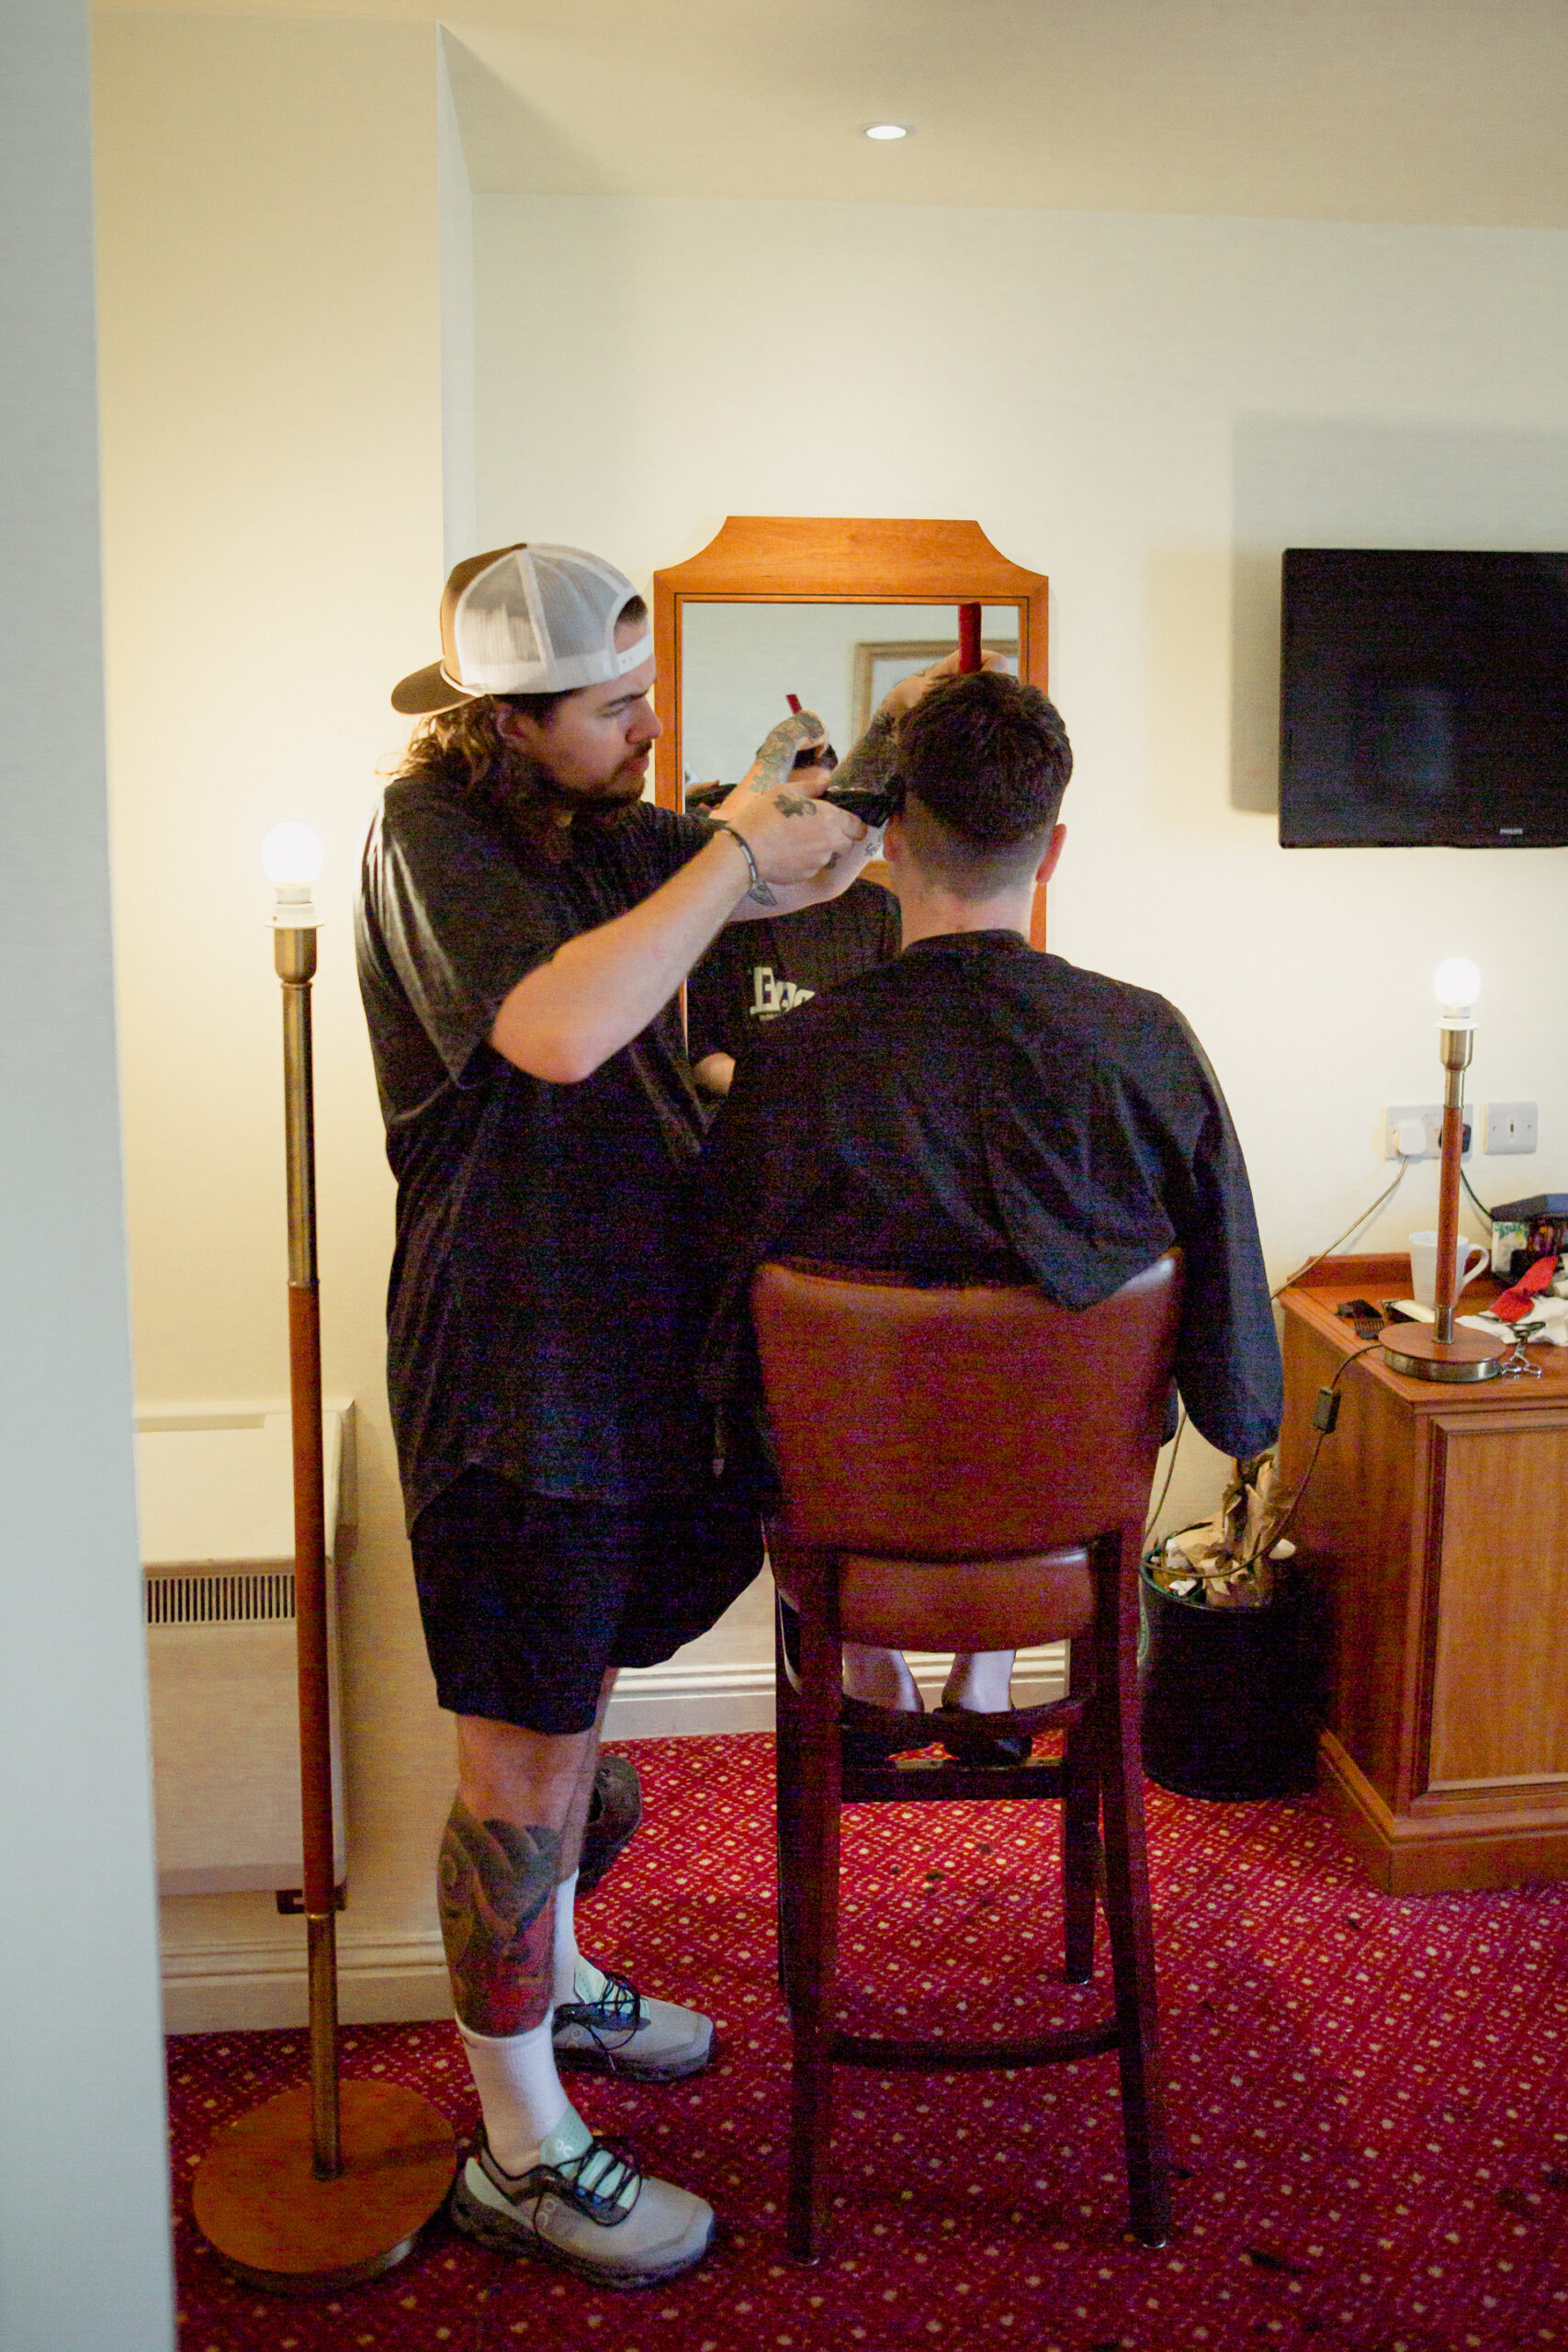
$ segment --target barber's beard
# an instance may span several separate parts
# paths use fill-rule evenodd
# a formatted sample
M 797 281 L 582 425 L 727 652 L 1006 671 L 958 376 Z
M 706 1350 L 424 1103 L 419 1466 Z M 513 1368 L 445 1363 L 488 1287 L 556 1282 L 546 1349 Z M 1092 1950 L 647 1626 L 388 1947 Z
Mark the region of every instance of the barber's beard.
M 492 780 L 491 789 L 496 804 L 507 820 L 554 863 L 568 856 L 573 830 L 586 825 L 602 831 L 621 825 L 642 798 L 644 775 L 619 768 L 606 785 L 588 791 L 560 783 L 542 763 L 513 749 L 505 772 Z

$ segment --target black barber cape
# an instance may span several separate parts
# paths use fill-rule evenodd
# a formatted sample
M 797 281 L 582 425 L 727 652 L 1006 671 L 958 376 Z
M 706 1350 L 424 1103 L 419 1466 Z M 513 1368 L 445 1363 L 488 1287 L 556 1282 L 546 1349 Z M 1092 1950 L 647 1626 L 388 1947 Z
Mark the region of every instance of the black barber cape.
M 702 1123 L 685 1067 L 677 1000 L 585 1081 L 553 1085 L 517 1070 L 486 1042 L 509 989 L 569 939 L 627 910 L 664 882 L 711 836 L 703 822 L 640 803 L 615 824 L 578 821 L 564 863 L 553 864 L 503 821 L 416 779 L 389 786 L 366 846 L 357 930 L 359 971 L 398 1196 L 396 1244 L 389 1294 L 389 1384 L 408 1521 L 469 1466 L 491 1469 L 544 1494 L 624 1504 L 711 1485 L 711 1418 L 694 1388 L 701 1316 L 693 1195 Z
M 785 916 L 728 925 L 694 967 L 686 985 L 689 1056 L 693 1066 L 716 1051 L 739 1059 L 761 1027 L 853 974 L 897 956 L 899 947 L 899 905 L 890 891 L 875 883 L 858 878 L 839 897 Z
M 1185 1250 L 1185 1293 L 1175 1378 L 1193 1422 L 1223 1452 L 1247 1456 L 1276 1438 L 1282 1409 L 1280 1359 L 1245 1164 L 1217 1080 L 1184 1019 L 1165 999 L 1033 951 L 1017 933 L 997 930 L 929 939 L 761 1029 L 710 1133 L 704 1166 L 704 1229 L 716 1300 L 703 1356 L 702 1385 L 711 1396 L 751 1392 L 756 1376 L 746 1297 L 755 1265 L 776 1255 L 901 1273 L 925 1282 L 1035 1281 L 1053 1301 L 1077 1310 L 1104 1299 L 1175 1242 Z

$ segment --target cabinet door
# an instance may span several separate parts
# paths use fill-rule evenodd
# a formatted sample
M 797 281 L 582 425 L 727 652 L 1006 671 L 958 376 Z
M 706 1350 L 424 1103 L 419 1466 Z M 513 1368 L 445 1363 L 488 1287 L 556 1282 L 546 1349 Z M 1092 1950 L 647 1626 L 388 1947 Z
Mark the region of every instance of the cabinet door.
M 1434 1432 L 1440 1532 L 1427 1787 L 1436 1792 L 1568 1781 L 1568 1413 L 1442 1416 Z

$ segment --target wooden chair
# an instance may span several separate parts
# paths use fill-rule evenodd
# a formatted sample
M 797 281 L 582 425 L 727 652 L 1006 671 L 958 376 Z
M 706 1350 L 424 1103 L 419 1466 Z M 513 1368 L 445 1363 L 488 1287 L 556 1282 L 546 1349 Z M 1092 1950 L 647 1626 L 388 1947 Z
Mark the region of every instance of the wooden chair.
M 925 1289 L 827 1270 L 769 1263 L 753 1279 L 752 1308 L 784 1502 L 769 1544 L 780 1593 L 777 1693 L 781 1970 L 794 2038 L 788 2248 L 804 2260 L 820 2252 L 826 2229 L 832 2068 L 835 2063 L 896 2069 L 1019 2068 L 1118 2051 L 1133 2231 L 1145 2245 L 1162 2245 L 1171 2225 L 1137 1732 L 1138 1564 L 1182 1296 L 1179 1255 L 1172 1252 L 1088 1311 L 1065 1311 L 1034 1288 Z M 1060 1799 L 1066 1980 L 1081 1984 L 1091 1977 L 1096 1889 L 1102 1886 L 1111 1953 L 1115 2011 L 1100 2023 L 1029 2038 L 917 2040 L 853 2034 L 834 2026 L 840 1803 L 1029 1796 Z M 975 1719 L 977 1728 L 1066 1728 L 1063 1761 L 996 1768 L 953 1761 L 858 1764 L 842 1758 L 839 1734 L 841 1642 L 986 1652 L 1065 1638 L 1072 1642 L 1068 1693 L 1054 1704 Z M 898 1719 L 918 1738 L 922 1717 Z

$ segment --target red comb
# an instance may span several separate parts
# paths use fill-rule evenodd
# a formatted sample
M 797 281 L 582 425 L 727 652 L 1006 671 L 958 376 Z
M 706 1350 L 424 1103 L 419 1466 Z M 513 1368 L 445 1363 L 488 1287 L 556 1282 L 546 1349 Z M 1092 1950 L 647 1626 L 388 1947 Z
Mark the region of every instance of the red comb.
M 960 666 L 960 673 L 971 673 L 981 669 L 981 605 L 977 602 L 964 602 L 958 606 Z

